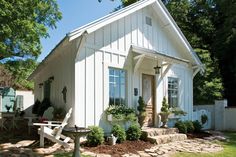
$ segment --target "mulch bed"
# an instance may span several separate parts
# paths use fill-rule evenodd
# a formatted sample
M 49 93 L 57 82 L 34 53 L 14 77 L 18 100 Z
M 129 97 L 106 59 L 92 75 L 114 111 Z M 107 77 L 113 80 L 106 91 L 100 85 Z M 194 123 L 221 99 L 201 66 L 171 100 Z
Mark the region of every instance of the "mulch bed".
M 151 142 L 147 142 L 139 140 L 137 141 L 125 141 L 122 143 L 111 146 L 106 143 L 102 145 L 100 145 L 96 147 L 89 147 L 83 146 L 84 149 L 91 152 L 102 154 L 109 154 L 113 156 L 114 157 L 120 157 L 122 155 L 130 153 L 137 154 L 137 151 L 142 151 L 146 149 L 148 149 L 154 146 L 154 144 L 149 143 Z
M 145 149 L 149 149 L 154 146 L 156 145 L 149 142 L 138 140 L 140 141 L 126 141 L 122 143 L 118 144 L 112 146 L 105 143 L 96 147 L 89 147 L 84 144 L 82 144 L 82 147 L 87 151 L 93 152 L 97 154 L 109 154 L 113 156 L 111 157 L 119 157 L 125 154 L 134 153 L 132 154 L 137 154 L 138 151 L 144 151 Z M 187 135 L 188 139 L 201 138 L 208 137 L 212 135 L 212 134 L 205 132 L 201 132 L 199 133 L 188 133 Z
M 203 139 L 204 137 L 208 137 L 212 135 L 211 133 L 205 132 L 200 132 L 198 133 L 187 133 L 188 140 L 189 139 L 199 138 Z

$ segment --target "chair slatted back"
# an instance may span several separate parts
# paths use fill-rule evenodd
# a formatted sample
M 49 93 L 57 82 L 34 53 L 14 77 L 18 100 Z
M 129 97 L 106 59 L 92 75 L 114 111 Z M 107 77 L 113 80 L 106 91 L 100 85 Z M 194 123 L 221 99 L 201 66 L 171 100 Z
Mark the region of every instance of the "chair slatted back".
M 66 115 L 63 121 L 62 122 L 60 127 L 59 127 L 55 137 L 58 138 L 60 138 L 61 133 L 63 129 L 68 123 L 68 121 L 71 116 L 72 112 L 72 108 L 70 108 L 68 113 Z

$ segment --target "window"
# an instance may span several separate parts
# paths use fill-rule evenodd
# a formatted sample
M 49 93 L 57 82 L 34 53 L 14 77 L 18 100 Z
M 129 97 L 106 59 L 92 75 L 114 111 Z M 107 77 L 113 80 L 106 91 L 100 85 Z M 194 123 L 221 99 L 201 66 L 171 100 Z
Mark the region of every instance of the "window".
M 169 77 L 168 78 L 168 102 L 171 108 L 172 107 L 177 107 L 178 105 L 178 80 L 177 78 Z
M 147 25 L 152 26 L 152 19 L 151 18 L 146 16 L 145 20 Z
M 109 68 L 109 105 L 124 105 L 126 100 L 126 74 L 125 70 L 117 69 L 113 68 Z

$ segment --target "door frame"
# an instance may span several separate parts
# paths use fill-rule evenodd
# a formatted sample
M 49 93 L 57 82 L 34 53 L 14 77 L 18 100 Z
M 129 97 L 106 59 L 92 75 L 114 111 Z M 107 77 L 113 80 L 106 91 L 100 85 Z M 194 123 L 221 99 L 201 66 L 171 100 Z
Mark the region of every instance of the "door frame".
M 152 111 L 153 113 L 152 118 L 153 122 L 152 126 L 154 127 L 156 123 L 156 117 L 155 119 L 156 115 L 156 89 L 155 91 L 156 83 L 156 79 L 155 75 L 142 72 L 141 75 L 141 84 L 142 94 L 141 94 L 143 98 L 143 91 L 144 93 L 143 88 L 143 75 L 147 75 L 152 77 L 152 81 L 153 83 L 152 92 L 153 102 L 152 106 L 153 104 Z

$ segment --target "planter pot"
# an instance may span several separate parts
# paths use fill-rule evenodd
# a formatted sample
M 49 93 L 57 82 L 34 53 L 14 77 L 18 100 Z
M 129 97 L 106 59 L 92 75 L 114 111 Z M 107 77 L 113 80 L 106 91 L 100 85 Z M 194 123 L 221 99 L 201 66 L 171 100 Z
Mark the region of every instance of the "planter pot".
M 119 119 L 115 118 L 112 114 L 108 114 L 110 115 L 107 115 L 107 120 L 110 122 L 117 122 L 124 121 L 124 119 Z
M 107 120 L 111 122 L 112 120 L 112 115 L 110 114 L 108 115 L 107 116 Z
M 160 113 L 162 125 L 161 128 L 168 128 L 167 124 L 168 120 L 169 113 Z
M 142 115 L 144 116 L 138 116 L 138 121 L 140 125 L 140 127 L 143 127 L 144 123 L 145 123 L 146 115 Z

